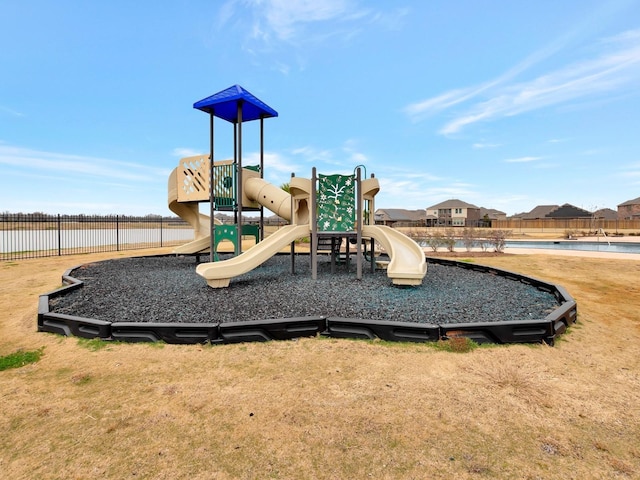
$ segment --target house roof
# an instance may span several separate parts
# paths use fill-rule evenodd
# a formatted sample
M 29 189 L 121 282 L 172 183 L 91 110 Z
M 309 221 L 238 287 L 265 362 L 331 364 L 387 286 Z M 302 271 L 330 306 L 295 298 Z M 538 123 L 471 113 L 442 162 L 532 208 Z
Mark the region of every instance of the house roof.
M 617 211 L 609 208 L 603 208 L 593 212 L 593 216 L 594 218 L 611 220 L 615 220 L 619 217 Z
M 586 210 L 567 203 L 566 203 L 547 214 L 547 217 L 554 218 L 588 218 L 592 217 L 592 213 Z
M 639 205 L 640 203 L 640 197 L 634 199 L 632 199 L 618 205 L 618 207 L 625 206 Z
M 529 212 L 522 214 L 521 218 L 526 219 L 534 219 L 545 218 L 552 211 L 559 207 L 558 205 L 541 205 L 537 206 Z
M 395 209 L 379 209 L 375 211 L 375 216 L 380 219 L 386 221 L 418 221 L 426 219 L 426 214 L 425 210 L 417 210 Z
M 479 207 L 469 203 L 462 201 L 458 199 L 450 199 L 432 206 L 428 207 L 428 210 L 434 209 L 457 208 L 479 209 Z
M 591 217 L 592 213 L 581 208 L 566 203 L 561 206 L 555 205 L 539 205 L 529 212 L 522 214 L 521 218 L 526 219 L 557 218 L 580 218 Z
M 493 218 L 494 219 L 500 217 L 505 217 L 507 213 L 494 209 L 489 209 L 481 207 L 480 210 L 480 216 L 483 217 L 486 215 L 491 219 Z

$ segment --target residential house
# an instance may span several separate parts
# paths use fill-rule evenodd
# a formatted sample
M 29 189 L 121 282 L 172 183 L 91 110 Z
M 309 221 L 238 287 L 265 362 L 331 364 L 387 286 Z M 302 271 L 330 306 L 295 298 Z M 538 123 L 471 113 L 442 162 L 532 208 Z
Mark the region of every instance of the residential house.
M 507 216 L 506 213 L 495 209 L 489 209 L 482 207 L 480 209 L 480 215 L 481 219 L 484 223 L 488 223 L 492 220 L 506 220 Z
M 631 219 L 636 219 L 640 218 L 640 197 L 627 201 L 617 206 L 617 218 L 622 220 Z
M 604 208 L 595 211 L 591 214 L 593 218 L 599 220 L 599 219 L 606 220 L 618 220 L 618 211 L 608 208 Z
M 538 205 L 533 209 L 529 212 L 524 212 L 513 216 L 516 218 L 525 219 L 536 219 L 547 218 L 547 215 L 554 210 L 560 206 L 557 205 Z
M 519 214 L 519 218 L 526 219 L 537 219 L 554 218 L 563 219 L 586 218 L 592 218 L 592 213 L 581 208 L 566 203 L 561 206 L 555 205 L 540 205 L 535 207 L 534 209 L 527 213 Z
M 426 210 L 427 218 L 431 217 L 435 217 L 435 221 L 434 226 L 478 226 L 481 220 L 480 208 L 472 204 L 456 199 L 450 199 L 427 208 Z
M 377 224 L 381 224 L 389 226 L 393 226 L 398 223 L 411 224 L 415 224 L 426 225 L 426 214 L 425 210 L 388 209 L 377 209 L 374 214 L 375 222 Z
M 584 209 L 568 204 L 563 204 L 563 205 L 555 209 L 547 215 L 550 218 L 572 219 L 575 218 L 592 218 L 592 213 Z

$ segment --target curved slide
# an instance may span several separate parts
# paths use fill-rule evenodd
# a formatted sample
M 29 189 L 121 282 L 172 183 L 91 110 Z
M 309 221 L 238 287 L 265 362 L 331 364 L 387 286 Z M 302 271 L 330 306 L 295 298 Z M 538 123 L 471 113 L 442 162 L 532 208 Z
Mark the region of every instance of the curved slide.
M 292 242 L 299 238 L 304 237 L 309 235 L 309 225 L 289 225 L 281 228 L 258 244 L 249 249 L 240 255 L 224 261 L 204 263 L 197 266 L 196 271 L 199 275 L 206 279 L 209 286 L 213 288 L 217 288 L 228 287 L 231 278 L 241 275 L 257 267 L 269 259 Z
M 199 212 L 199 204 L 196 202 L 178 202 L 177 180 L 176 179 L 178 169 L 176 167 L 169 176 L 168 185 L 168 205 L 169 209 L 192 226 L 194 230 L 195 239 L 183 245 L 176 247 L 173 252 L 179 254 L 192 254 L 201 252 L 210 248 L 210 217 Z M 216 224 L 221 224 L 220 220 L 214 219 Z
M 420 285 L 426 273 L 427 269 L 425 254 L 419 245 L 413 240 L 402 233 L 387 226 L 378 226 L 364 225 L 362 233 L 363 237 L 373 238 L 379 242 L 384 248 L 390 257 L 390 262 L 387 268 L 387 276 L 392 279 L 392 283 L 396 285 Z

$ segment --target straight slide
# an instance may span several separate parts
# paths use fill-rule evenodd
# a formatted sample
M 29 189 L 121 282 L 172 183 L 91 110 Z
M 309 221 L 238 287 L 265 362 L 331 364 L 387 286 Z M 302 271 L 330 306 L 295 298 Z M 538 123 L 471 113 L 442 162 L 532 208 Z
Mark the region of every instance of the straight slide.
M 241 275 L 257 267 L 276 254 L 292 242 L 298 239 L 309 235 L 310 232 L 309 225 L 289 225 L 281 228 L 261 242 L 240 255 L 224 261 L 204 263 L 197 266 L 196 271 L 199 275 L 206 279 L 209 286 L 213 288 L 219 288 L 228 287 L 231 278 Z
M 180 254 L 195 254 L 210 250 L 210 220 L 209 216 L 199 213 L 199 202 L 178 202 L 178 197 L 176 176 L 178 168 L 171 173 L 169 180 L 168 195 L 169 208 L 180 217 L 189 223 L 194 228 L 195 240 L 174 248 L 173 253 Z M 251 201 L 255 201 L 286 220 L 291 218 L 291 196 L 281 189 L 257 177 L 245 178 L 244 189 L 245 194 Z M 213 219 L 216 225 L 223 224 L 217 219 Z
M 392 279 L 392 283 L 396 285 L 420 285 L 427 271 L 427 266 L 424 252 L 420 246 L 412 239 L 400 232 L 387 226 L 377 225 L 379 226 L 365 225 L 362 233 L 363 237 L 372 238 L 376 240 L 384 247 L 390 258 L 390 262 L 387 268 L 387 276 Z

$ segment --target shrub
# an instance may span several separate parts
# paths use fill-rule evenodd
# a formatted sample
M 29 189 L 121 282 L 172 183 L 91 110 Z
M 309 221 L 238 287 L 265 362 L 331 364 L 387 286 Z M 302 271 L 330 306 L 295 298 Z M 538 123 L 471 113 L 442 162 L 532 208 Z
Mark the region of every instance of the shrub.
M 459 334 L 449 334 L 449 338 L 438 340 L 438 348 L 445 351 L 456 353 L 465 353 L 470 351 L 476 348 L 479 345 L 471 339 Z
M 506 230 L 496 229 L 491 231 L 489 235 L 491 244 L 494 248 L 494 251 L 500 253 L 504 251 L 506 240 L 507 237 L 511 235 L 512 232 L 510 230 Z
M 478 237 L 476 240 L 476 245 L 477 245 L 481 248 L 483 252 L 486 252 L 490 244 L 490 239 L 485 236 L 481 236 L 483 237 Z
M 434 232 L 434 233 L 427 234 L 426 241 L 426 243 L 435 253 L 439 247 L 443 245 L 443 243 L 444 237 L 442 233 L 438 232 Z
M 418 229 L 412 228 L 405 234 L 411 238 L 417 243 L 425 243 L 428 236 L 424 230 L 425 229 Z
M 465 227 L 462 232 L 462 238 L 463 244 L 467 251 L 471 251 L 474 246 L 475 248 L 477 241 L 476 243 L 477 234 L 474 228 Z
M 453 252 L 455 248 L 455 244 L 456 240 L 455 235 L 455 230 L 452 228 L 447 228 L 444 233 L 442 242 L 449 252 Z

